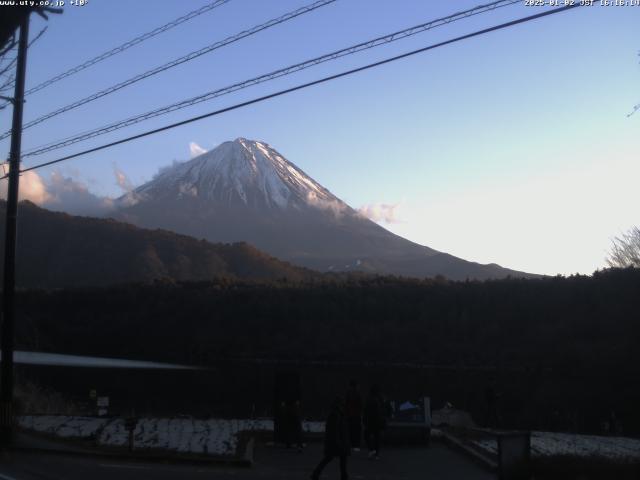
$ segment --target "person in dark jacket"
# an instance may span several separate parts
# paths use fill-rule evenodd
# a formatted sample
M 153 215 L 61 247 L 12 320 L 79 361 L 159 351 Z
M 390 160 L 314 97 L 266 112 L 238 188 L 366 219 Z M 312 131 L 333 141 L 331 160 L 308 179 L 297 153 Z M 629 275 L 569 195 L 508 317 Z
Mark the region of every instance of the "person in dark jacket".
M 302 420 L 300 402 L 299 400 L 291 400 L 286 403 L 285 411 L 286 419 L 285 421 L 287 426 L 285 443 L 287 448 L 291 448 L 292 445 L 295 444 L 299 452 L 302 452 L 304 445 L 302 439 Z
M 360 451 L 360 445 L 362 433 L 362 420 L 363 402 L 362 397 L 359 391 L 357 382 L 355 380 L 351 380 L 346 396 L 346 413 L 349 426 L 350 439 L 352 448 L 356 451 Z
M 350 452 L 350 445 L 348 427 L 348 423 L 344 412 L 343 401 L 339 396 L 334 401 L 325 425 L 324 450 L 324 457 L 314 470 L 311 476 L 311 480 L 319 480 L 321 474 L 323 470 L 335 457 L 339 457 L 340 464 L 341 480 L 348 480 L 347 465 L 347 458 Z
M 378 386 L 374 384 L 371 388 L 365 404 L 364 417 L 364 431 L 369 451 L 369 457 L 379 459 L 380 447 L 380 435 L 385 426 L 384 402 Z
M 491 379 L 490 383 L 485 391 L 485 398 L 487 407 L 485 421 L 485 426 L 492 428 L 498 428 L 501 424 L 498 407 L 498 401 L 501 395 L 501 394 L 497 392 L 497 384 L 495 379 Z

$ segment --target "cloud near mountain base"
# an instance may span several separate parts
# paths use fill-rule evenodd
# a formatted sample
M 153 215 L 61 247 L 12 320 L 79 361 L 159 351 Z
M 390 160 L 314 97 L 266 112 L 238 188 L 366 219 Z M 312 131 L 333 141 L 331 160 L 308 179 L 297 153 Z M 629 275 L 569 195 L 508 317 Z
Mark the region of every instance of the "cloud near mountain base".
M 57 171 L 53 171 L 47 180 L 34 171 L 23 172 L 20 177 L 19 200 L 27 200 L 49 210 L 60 211 L 75 215 L 95 216 L 99 217 L 108 215 L 115 207 L 113 198 L 96 195 L 90 191 L 88 185 L 82 181 L 63 174 Z M 114 171 L 116 182 L 127 194 L 131 193 L 131 183 L 123 172 L 114 167 Z M 0 181 L 0 194 L 6 199 L 8 181 Z
M 309 191 L 306 196 L 306 200 L 308 204 L 318 209 L 330 211 L 336 217 L 342 216 L 347 209 L 347 205 L 340 201 L 335 199 L 326 199 L 319 196 L 313 191 Z
M 109 213 L 114 207 L 114 202 L 112 198 L 99 196 L 90 192 L 87 185 L 83 182 L 72 178 L 63 176 L 60 172 L 53 171 L 48 181 L 43 182 L 47 190 L 48 197 L 46 201 L 42 202 L 33 201 L 34 203 L 51 210 L 63 211 L 70 214 L 76 215 L 103 216 Z
M 52 200 L 52 199 L 47 187 L 40 176 L 34 171 L 30 171 L 23 173 L 20 177 L 19 200 L 28 200 L 40 205 Z M 6 199 L 8 186 L 8 181 L 5 179 L 0 182 L 0 194 L 2 198 Z
M 361 215 L 375 222 L 381 222 L 389 224 L 397 223 L 401 223 L 401 221 L 398 217 L 398 208 L 400 204 L 394 204 L 374 203 L 372 204 L 366 205 L 359 208 L 358 211 Z

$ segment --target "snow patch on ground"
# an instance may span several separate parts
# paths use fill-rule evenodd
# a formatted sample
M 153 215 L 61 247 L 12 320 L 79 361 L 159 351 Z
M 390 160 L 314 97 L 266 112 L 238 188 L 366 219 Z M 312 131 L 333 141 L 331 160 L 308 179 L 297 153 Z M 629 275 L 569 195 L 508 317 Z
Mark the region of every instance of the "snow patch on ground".
M 476 426 L 471 416 L 468 412 L 450 407 L 446 407 L 441 409 L 432 411 L 432 426 L 446 426 L 468 428 L 473 428 Z
M 63 438 L 72 438 L 85 439 L 95 437 L 100 430 L 110 421 L 105 418 L 73 416 L 45 415 L 38 415 L 36 416 L 23 416 L 18 418 L 19 426 L 25 429 L 57 436 Z
M 214 455 L 236 455 L 238 446 L 239 436 L 242 432 L 272 432 L 274 428 L 273 419 L 206 419 L 180 418 L 140 418 L 134 430 L 134 448 L 138 450 L 159 450 L 183 453 Z M 66 439 L 93 439 L 98 446 L 127 448 L 129 443 L 129 433 L 122 418 L 105 418 L 70 416 L 41 415 L 19 417 L 19 424 L 22 428 Z M 305 433 L 324 433 L 324 423 L 305 421 L 302 428 Z
M 544 458 L 558 456 L 569 456 L 585 458 L 599 458 L 623 462 L 632 461 L 640 461 L 640 440 L 623 437 L 610 437 L 534 431 L 531 435 L 531 455 L 535 458 Z M 476 439 L 470 440 L 475 446 L 488 453 L 496 455 L 498 448 L 496 439 L 487 439 Z

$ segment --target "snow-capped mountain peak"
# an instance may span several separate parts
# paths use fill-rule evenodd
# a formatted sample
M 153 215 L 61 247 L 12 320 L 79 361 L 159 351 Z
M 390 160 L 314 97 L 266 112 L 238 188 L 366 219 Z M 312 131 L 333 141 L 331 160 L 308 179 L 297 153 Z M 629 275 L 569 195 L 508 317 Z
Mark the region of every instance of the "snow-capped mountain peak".
M 227 142 L 186 162 L 163 169 L 155 178 L 120 199 L 114 217 L 146 228 L 161 228 L 214 242 L 247 242 L 272 255 L 306 267 L 323 271 L 363 271 L 422 277 L 442 274 L 453 279 L 502 277 L 520 273 L 492 265 L 483 265 L 463 260 L 415 243 L 394 234 L 356 212 L 265 142 L 239 138 Z M 216 259 L 202 258 L 203 265 Z M 175 259 L 179 263 L 185 259 Z
M 189 161 L 165 169 L 150 182 L 137 189 L 134 194 L 140 199 L 172 196 L 176 198 L 193 197 L 204 200 L 223 201 L 229 203 L 242 203 L 248 206 L 265 206 L 271 208 L 300 208 L 306 206 L 322 208 L 348 208 L 345 204 L 265 142 L 237 138 L 236 140 L 224 142 L 214 149 L 198 156 Z

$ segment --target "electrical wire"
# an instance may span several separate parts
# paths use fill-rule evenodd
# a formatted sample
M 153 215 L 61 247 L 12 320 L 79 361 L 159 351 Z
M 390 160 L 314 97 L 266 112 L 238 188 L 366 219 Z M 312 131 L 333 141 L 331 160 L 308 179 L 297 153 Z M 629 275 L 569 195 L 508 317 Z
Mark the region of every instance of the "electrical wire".
M 19 170 L 22 173 L 59 163 L 74 158 L 105 149 L 141 138 L 224 113 L 310 87 L 390 63 L 447 45 L 520 24 L 583 6 L 576 2 L 575 4 L 552 9 L 536 14 L 507 22 L 434 44 L 425 47 L 346 71 L 286 89 L 221 109 L 148 131 L 60 158 Z M 7 174 L 0 179 L 7 178 Z
M 37 41 L 41 38 L 46 31 L 49 26 L 45 26 L 45 27 L 41 29 L 39 33 L 29 42 L 28 47 L 29 48 Z M 12 68 L 17 60 L 17 55 L 7 66 L 3 67 L 0 71 L 0 75 L 4 75 L 10 68 Z M 0 86 L 0 92 L 4 89 L 10 88 L 15 85 L 15 80 L 13 77 L 10 81 Z M 7 101 L 7 103 L 0 105 L 0 110 L 12 103 Z M 0 52 L 0 56 L 2 55 Z
M 301 71 L 320 64 L 396 41 L 441 26 L 466 18 L 520 2 L 520 0 L 500 0 L 424 23 L 339 50 L 243 81 L 184 100 L 101 127 L 35 147 L 24 153 L 23 157 L 38 155 L 121 129 L 161 115 L 169 113 L 259 84 Z
M 57 75 L 29 89 L 25 92 L 25 96 L 29 95 L 45 88 L 63 79 L 73 75 L 96 64 L 122 52 L 136 45 L 167 31 L 179 25 L 227 3 L 232 0 L 216 0 L 200 8 L 190 12 L 172 21 L 134 38 L 93 58 L 88 60 Z
M 74 102 L 37 118 L 23 125 L 24 130 L 36 125 L 56 116 L 106 96 L 140 81 L 216 50 L 267 29 L 293 19 L 301 15 L 305 14 L 332 3 L 338 0 L 316 0 L 318 1 L 295 10 L 239 33 L 228 37 L 223 40 L 219 41 L 147 71 Z M 6 138 L 11 135 L 11 129 L 0 135 L 0 140 Z

